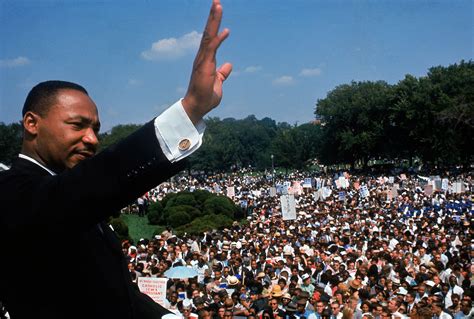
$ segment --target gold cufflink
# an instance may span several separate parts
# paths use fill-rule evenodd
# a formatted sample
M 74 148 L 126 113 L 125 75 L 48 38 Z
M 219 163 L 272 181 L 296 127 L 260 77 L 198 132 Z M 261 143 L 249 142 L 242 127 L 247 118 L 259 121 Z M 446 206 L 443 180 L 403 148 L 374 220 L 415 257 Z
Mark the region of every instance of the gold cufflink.
M 191 141 L 189 139 L 185 138 L 180 141 L 178 146 L 179 150 L 184 151 L 188 150 L 189 149 L 191 145 Z

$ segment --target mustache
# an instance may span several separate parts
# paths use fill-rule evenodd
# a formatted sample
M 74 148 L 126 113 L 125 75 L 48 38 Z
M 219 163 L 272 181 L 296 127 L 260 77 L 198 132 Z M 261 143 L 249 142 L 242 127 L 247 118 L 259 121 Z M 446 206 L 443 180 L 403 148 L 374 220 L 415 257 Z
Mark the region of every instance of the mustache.
M 86 157 L 91 157 L 95 155 L 97 149 L 92 147 L 88 147 L 90 148 L 83 148 L 75 150 L 74 152 L 78 154 L 82 155 Z

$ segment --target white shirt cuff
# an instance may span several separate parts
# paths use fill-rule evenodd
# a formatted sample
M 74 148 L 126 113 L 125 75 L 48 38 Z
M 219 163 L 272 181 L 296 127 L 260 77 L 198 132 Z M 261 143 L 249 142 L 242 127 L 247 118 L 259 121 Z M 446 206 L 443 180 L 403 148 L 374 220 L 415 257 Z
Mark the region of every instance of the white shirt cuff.
M 196 126 L 192 123 L 184 109 L 180 100 L 174 104 L 157 117 L 154 122 L 156 135 L 160 145 L 164 154 L 170 162 L 176 162 L 188 156 L 198 149 L 202 143 L 202 139 L 206 126 L 202 119 Z

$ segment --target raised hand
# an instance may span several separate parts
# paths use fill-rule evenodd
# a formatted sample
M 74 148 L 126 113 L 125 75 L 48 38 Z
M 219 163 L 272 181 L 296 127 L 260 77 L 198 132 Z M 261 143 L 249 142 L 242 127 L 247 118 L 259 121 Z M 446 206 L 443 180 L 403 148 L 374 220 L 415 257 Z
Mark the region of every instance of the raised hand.
M 193 68 L 187 92 L 182 102 L 184 109 L 194 124 L 200 121 L 203 117 L 206 114 L 219 104 L 222 98 L 222 85 L 233 69 L 230 63 L 223 64 L 219 69 L 216 69 L 216 54 L 219 47 L 229 34 L 229 30 L 225 29 L 219 34 L 219 29 L 222 17 L 222 7 L 219 0 L 213 0 L 213 2 L 203 35 L 200 46 L 193 64 Z

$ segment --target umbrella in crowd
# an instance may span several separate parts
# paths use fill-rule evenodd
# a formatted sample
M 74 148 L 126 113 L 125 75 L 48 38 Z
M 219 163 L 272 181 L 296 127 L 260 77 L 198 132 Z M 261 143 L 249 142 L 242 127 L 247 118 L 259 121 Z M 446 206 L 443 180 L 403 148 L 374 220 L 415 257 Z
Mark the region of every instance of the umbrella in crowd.
M 164 274 L 167 278 L 176 279 L 192 278 L 198 276 L 198 274 L 196 270 L 192 268 L 184 266 L 177 266 L 171 268 L 164 273 Z

